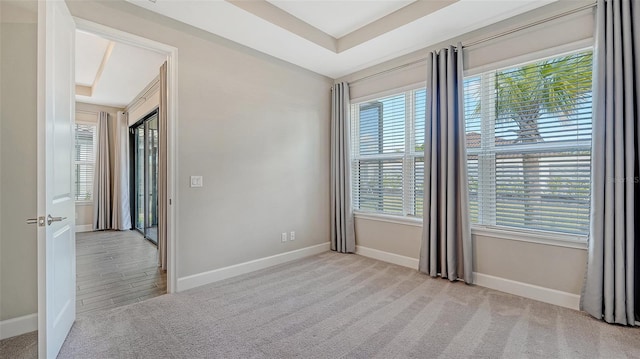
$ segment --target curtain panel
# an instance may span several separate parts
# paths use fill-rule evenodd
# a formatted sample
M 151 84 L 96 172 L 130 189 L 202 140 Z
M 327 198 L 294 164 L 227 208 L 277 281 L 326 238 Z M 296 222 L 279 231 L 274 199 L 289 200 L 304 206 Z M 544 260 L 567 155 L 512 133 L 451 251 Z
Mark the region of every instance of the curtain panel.
M 333 85 L 332 94 L 331 133 L 331 181 L 330 186 L 331 250 L 343 253 L 355 253 L 355 236 L 351 186 L 350 133 L 349 85 L 345 82 Z
M 472 283 L 472 248 L 469 213 L 464 113 L 463 104 L 463 69 L 462 46 L 458 44 L 458 48 L 451 46 L 442 50 L 431 52 L 427 59 L 426 114 L 425 118 L 424 201 L 423 228 L 419 264 L 419 270 L 434 277 L 439 276 L 453 280 L 462 279 L 467 283 Z
M 594 104 L 592 154 L 592 186 L 590 230 L 586 278 L 581 299 L 581 308 L 593 316 L 606 322 L 627 325 L 637 325 L 640 320 L 640 247 L 638 240 L 640 218 L 638 208 L 640 189 L 639 177 L 640 97 L 640 3 L 628 0 L 598 0 L 597 5 L 593 89 Z
M 94 169 L 93 198 L 94 203 L 93 210 L 93 229 L 98 230 L 111 229 L 111 194 L 110 171 L 109 142 L 108 113 L 100 111 L 98 115 L 97 130 L 96 162 Z
M 132 227 L 131 223 L 129 183 L 129 144 L 128 121 L 127 113 L 118 111 L 116 120 L 113 143 L 114 147 L 114 165 L 113 188 L 112 229 L 123 230 L 128 230 Z

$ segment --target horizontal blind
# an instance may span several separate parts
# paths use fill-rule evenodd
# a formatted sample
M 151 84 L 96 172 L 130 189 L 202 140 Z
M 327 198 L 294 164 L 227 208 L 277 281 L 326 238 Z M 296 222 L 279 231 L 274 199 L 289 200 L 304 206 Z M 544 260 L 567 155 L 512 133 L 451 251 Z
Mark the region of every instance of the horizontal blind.
M 92 200 L 94 170 L 95 160 L 96 124 L 91 124 L 76 123 L 75 136 L 75 186 L 75 197 L 76 201 L 88 201 Z
M 403 210 L 403 194 L 402 181 L 403 163 L 401 159 L 393 160 L 362 160 L 358 161 L 355 173 L 357 174 L 355 179 L 358 184 L 358 197 L 359 209 L 367 211 L 381 212 L 393 214 L 402 214 Z
M 354 165 L 354 186 L 357 190 L 357 197 L 358 209 L 369 211 L 393 214 L 403 214 L 403 158 L 405 146 L 405 94 L 400 94 L 357 105 L 359 117 L 352 128 L 357 129 L 357 146 L 356 156 L 359 160 Z
M 352 167 L 353 203 L 356 210 L 397 215 L 418 215 L 422 213 L 422 198 L 424 178 L 424 123 L 425 89 L 404 92 L 362 103 L 352 104 L 351 112 L 352 130 Z
M 587 235 L 589 224 L 591 159 L 592 95 L 591 91 L 592 51 L 584 51 L 476 75 L 465 79 L 465 112 L 471 218 L 475 223 Z

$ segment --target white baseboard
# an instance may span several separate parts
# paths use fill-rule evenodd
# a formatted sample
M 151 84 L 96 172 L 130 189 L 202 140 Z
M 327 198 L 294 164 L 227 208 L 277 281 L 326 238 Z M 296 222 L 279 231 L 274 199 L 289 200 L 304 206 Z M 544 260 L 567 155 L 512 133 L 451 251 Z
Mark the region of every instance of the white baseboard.
M 27 315 L 23 316 L 6 320 L 0 321 L 0 340 L 35 331 L 38 329 L 38 317 L 37 313 Z
M 576 294 L 561 291 L 535 285 L 511 280 L 480 273 L 474 272 L 474 284 L 484 287 L 544 302 L 576 310 L 579 310 L 580 296 Z
M 474 284 L 484 287 L 523 297 L 540 301 L 572 309 L 579 310 L 580 295 L 570 293 L 512 280 L 474 272 Z M 356 254 L 386 262 L 414 269 L 418 268 L 419 259 L 404 256 L 361 246 L 356 246 Z
M 91 224 L 87 224 L 83 225 L 76 225 L 75 227 L 75 231 L 76 233 L 81 232 L 88 232 L 93 231 L 93 229 Z
M 322 253 L 330 250 L 330 242 L 304 248 L 271 256 L 250 261 L 189 276 L 177 279 L 177 290 L 178 292 L 237 276 L 291 261 Z
M 419 261 L 418 259 L 391 253 L 370 248 L 361 246 L 356 246 L 356 254 L 386 262 L 406 267 L 417 270 Z

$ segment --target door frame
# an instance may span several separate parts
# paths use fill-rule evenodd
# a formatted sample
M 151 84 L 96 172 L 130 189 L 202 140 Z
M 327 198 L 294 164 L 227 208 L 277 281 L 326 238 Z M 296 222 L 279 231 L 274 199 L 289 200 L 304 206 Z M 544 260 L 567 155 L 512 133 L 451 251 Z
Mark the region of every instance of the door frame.
M 150 50 L 167 56 L 167 90 L 168 94 L 167 103 L 167 193 L 167 216 L 167 293 L 175 293 L 177 289 L 177 255 L 176 236 L 178 225 L 176 213 L 178 203 L 176 189 L 178 164 L 176 155 L 177 143 L 177 115 L 178 65 L 178 51 L 176 47 L 99 24 L 82 18 L 74 17 L 77 30 L 86 31 L 110 40 Z

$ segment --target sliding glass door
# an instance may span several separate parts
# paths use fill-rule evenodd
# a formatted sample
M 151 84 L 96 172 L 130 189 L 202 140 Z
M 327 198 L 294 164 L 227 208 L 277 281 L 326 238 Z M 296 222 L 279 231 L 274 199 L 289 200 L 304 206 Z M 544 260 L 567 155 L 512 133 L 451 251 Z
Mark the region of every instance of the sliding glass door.
M 158 208 L 158 194 L 157 190 L 158 178 L 158 119 L 157 112 L 154 112 L 139 122 L 132 126 L 132 170 L 133 175 L 132 198 L 134 198 L 133 209 L 133 221 L 135 228 L 143 234 L 149 240 L 157 244 Z

